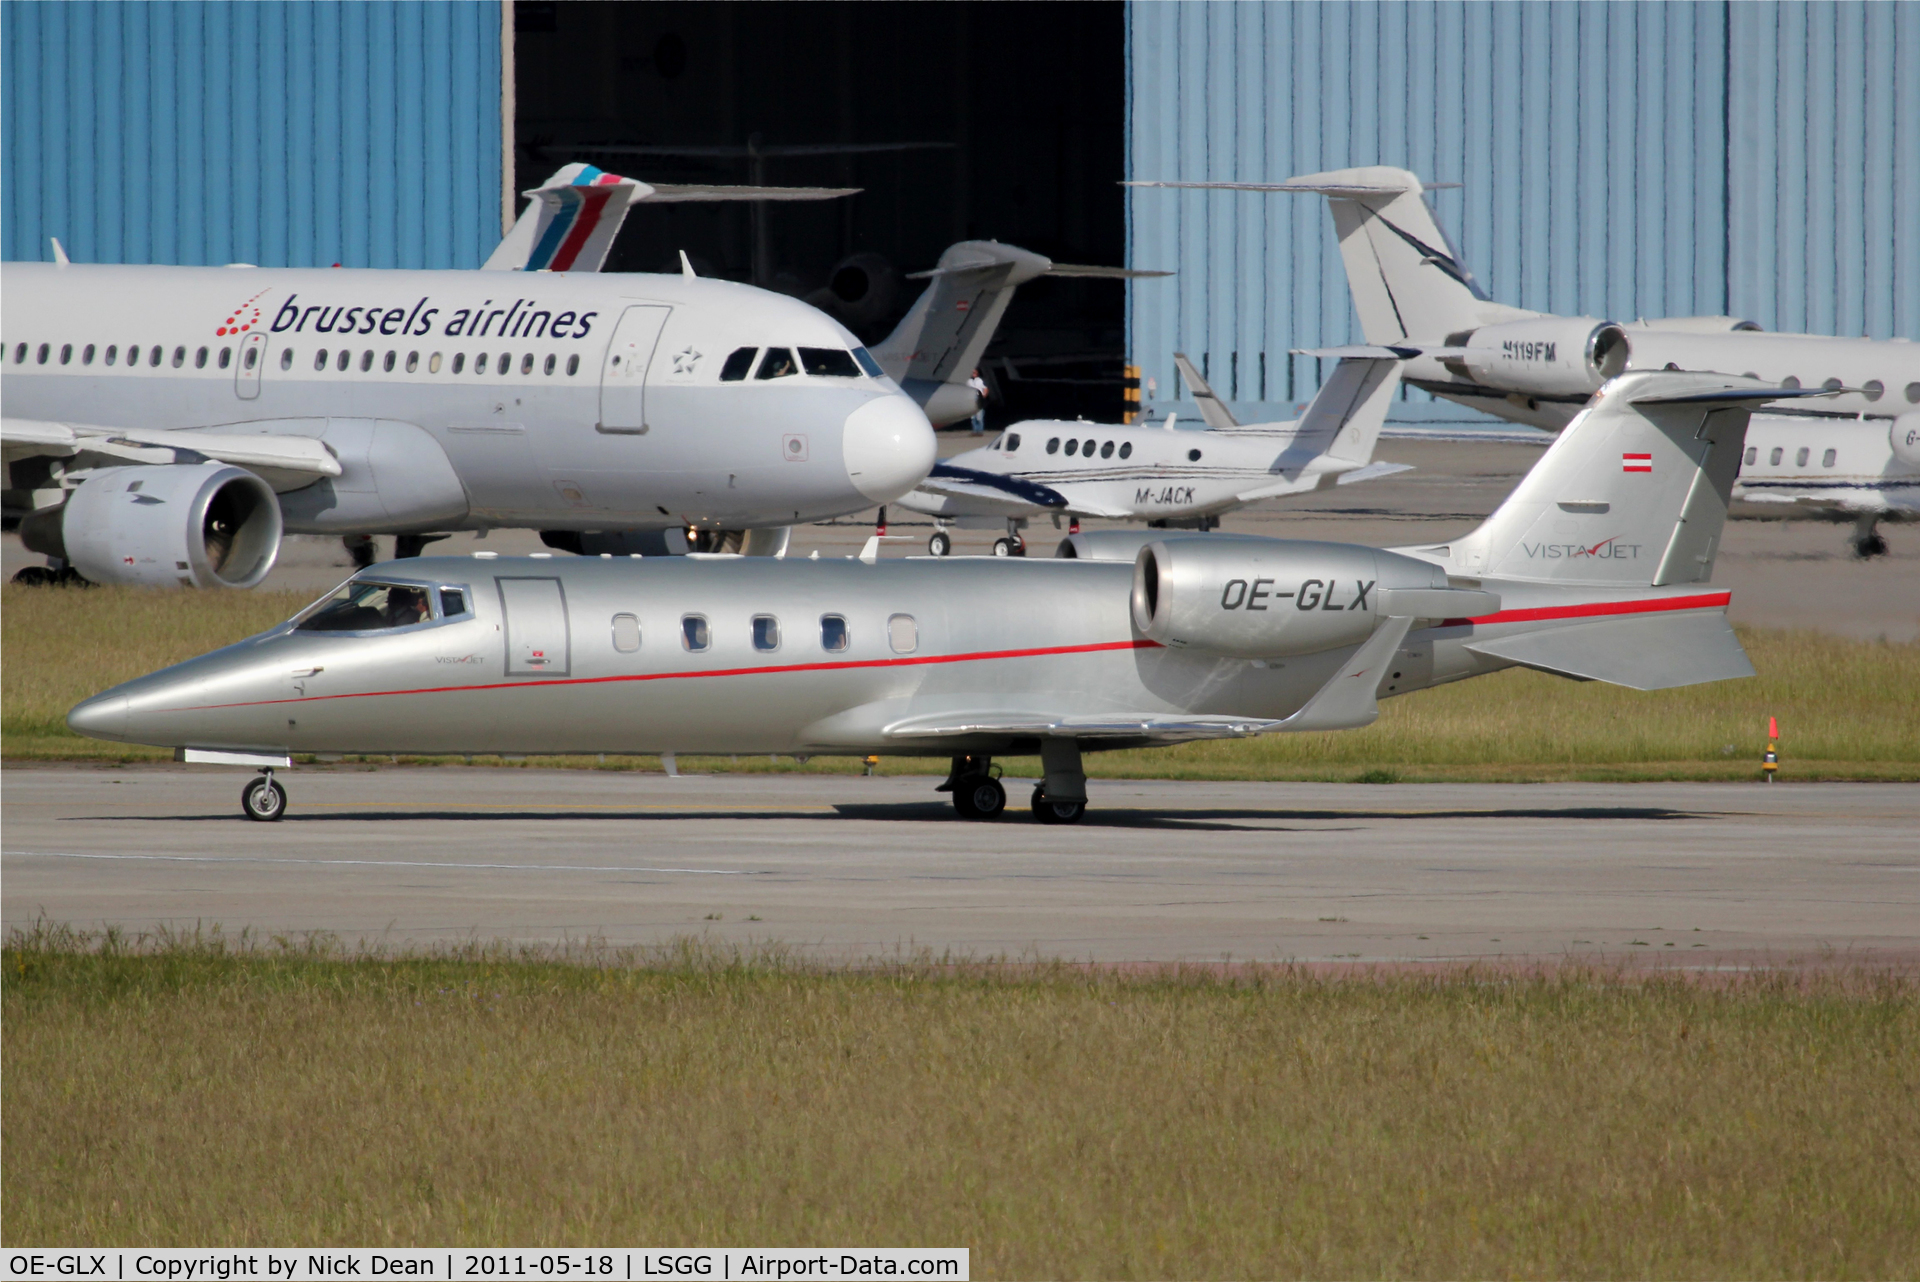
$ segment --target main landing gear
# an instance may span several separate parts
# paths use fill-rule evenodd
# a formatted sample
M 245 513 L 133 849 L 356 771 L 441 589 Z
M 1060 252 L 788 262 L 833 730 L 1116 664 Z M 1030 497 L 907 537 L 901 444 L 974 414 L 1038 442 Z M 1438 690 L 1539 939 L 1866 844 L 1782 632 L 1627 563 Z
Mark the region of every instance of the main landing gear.
M 951 537 L 945 529 L 937 529 L 930 538 L 928 544 L 929 554 L 936 557 L 945 557 L 951 553 L 952 544 Z
M 283 818 L 287 807 L 287 796 L 285 790 L 273 777 L 273 772 L 269 767 L 247 782 L 242 791 L 241 802 L 243 811 L 250 820 L 262 822 L 277 822 Z
M 1879 513 L 1868 513 L 1858 517 L 1850 542 L 1855 555 L 1861 559 L 1869 559 L 1887 554 L 1889 545 L 1877 529 Z
M 1030 804 L 1036 822 L 1052 825 L 1077 824 L 1085 815 L 1087 800 L 1078 742 L 1070 739 L 1049 739 L 1042 743 L 1043 780 L 1033 791 Z M 956 811 L 961 818 L 976 820 L 998 819 L 1006 810 L 1006 793 L 989 756 L 957 756 L 952 759 L 949 776 L 936 790 L 951 793 Z

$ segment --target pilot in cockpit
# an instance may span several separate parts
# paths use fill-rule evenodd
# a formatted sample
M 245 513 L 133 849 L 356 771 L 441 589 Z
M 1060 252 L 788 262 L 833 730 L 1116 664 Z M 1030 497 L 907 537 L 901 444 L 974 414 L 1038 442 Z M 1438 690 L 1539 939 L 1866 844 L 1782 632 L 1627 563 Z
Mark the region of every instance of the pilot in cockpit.
M 384 627 L 403 627 L 431 620 L 431 607 L 426 589 L 396 585 L 389 589 L 386 605 Z

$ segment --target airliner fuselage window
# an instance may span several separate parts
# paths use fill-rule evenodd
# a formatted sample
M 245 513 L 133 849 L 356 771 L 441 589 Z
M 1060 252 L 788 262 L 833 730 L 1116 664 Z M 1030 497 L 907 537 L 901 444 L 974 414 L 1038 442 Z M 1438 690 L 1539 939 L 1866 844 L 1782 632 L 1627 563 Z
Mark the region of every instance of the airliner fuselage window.
M 355 579 L 344 585 L 331 597 L 296 623 L 295 630 L 306 632 L 355 632 L 388 630 L 429 622 L 433 616 L 428 588 Z

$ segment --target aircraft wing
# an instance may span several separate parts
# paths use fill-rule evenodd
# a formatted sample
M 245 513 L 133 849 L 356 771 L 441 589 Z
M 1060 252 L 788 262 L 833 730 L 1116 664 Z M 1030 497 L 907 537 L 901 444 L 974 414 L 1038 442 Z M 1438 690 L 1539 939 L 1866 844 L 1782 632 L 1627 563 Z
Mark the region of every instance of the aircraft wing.
M 983 734 L 1012 734 L 1062 738 L 1101 738 L 1181 740 L 1251 737 L 1279 727 L 1280 721 L 1256 718 L 1186 714 L 1122 713 L 1093 716 L 1069 716 L 1030 711 L 989 711 L 944 713 L 904 719 L 884 727 L 882 734 L 893 739 L 959 738 Z
M 129 463 L 173 462 L 155 451 L 188 453 L 251 470 L 277 490 L 298 488 L 323 477 L 342 476 L 342 464 L 321 441 L 310 437 L 113 427 L 8 418 L 0 426 L 0 440 L 8 460 L 43 455 L 59 457 L 92 454 Z
M 919 487 L 930 492 L 959 498 L 988 500 L 998 505 L 1058 509 L 1068 506 L 1068 500 L 1053 488 L 1018 478 L 936 462 L 931 472 Z

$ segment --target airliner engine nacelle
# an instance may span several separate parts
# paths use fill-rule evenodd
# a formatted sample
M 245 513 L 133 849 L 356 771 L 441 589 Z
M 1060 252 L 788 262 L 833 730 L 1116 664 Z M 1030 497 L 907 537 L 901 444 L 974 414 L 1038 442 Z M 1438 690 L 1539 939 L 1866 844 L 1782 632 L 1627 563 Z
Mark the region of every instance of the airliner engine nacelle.
M 228 465 L 211 462 L 191 465 L 133 466 L 100 469 L 79 486 L 61 509 L 29 516 L 22 524 L 23 541 L 31 550 L 66 560 L 83 578 L 98 584 L 251 588 L 262 582 L 276 561 L 283 529 L 280 507 L 270 486 L 253 473 Z
M 1894 418 L 1889 429 L 1890 443 L 1893 455 L 1901 462 L 1909 465 L 1920 466 L 1920 411 L 1910 411 Z
M 1588 317 L 1571 318 L 1544 316 L 1483 327 L 1471 332 L 1465 341 L 1466 353 L 1459 362 L 1476 381 L 1489 386 L 1542 395 L 1570 395 L 1590 393 L 1626 369 L 1630 348 L 1622 326 Z
M 1265 658 L 1306 654 L 1364 641 L 1385 611 L 1380 608 L 1382 591 L 1447 588 L 1446 574 L 1440 567 L 1392 553 L 1343 544 L 1214 535 L 1203 538 L 1162 540 L 1143 547 L 1135 563 L 1132 609 L 1135 626 L 1149 639 L 1164 645 L 1239 658 Z

